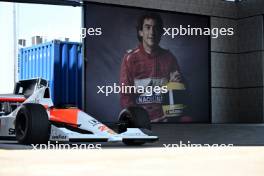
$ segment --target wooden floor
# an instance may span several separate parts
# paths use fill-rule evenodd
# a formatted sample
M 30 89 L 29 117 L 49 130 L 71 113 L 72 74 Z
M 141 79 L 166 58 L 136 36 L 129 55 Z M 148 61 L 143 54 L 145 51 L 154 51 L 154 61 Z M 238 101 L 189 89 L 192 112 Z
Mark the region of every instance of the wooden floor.
M 166 176 L 164 175 L 175 176 L 177 175 L 182 176 L 263 176 L 264 170 L 264 147 L 239 147 L 219 148 L 203 147 L 199 148 L 191 147 L 186 147 L 182 148 L 172 148 L 168 149 L 164 148 L 139 148 L 124 149 L 116 148 L 81 150 L 0 150 L 0 176 L 63 176 L 91 175 L 114 176 L 135 176 L 139 175 L 146 176 Z

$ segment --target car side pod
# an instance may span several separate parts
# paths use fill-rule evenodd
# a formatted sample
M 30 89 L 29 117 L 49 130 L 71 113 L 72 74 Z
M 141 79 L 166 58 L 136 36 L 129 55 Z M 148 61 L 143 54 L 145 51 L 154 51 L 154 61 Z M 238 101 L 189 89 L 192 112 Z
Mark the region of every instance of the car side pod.
M 132 140 L 138 142 L 145 142 L 143 143 L 150 142 L 154 142 L 159 139 L 158 138 L 157 136 L 149 136 L 141 131 L 140 129 L 134 128 L 128 128 L 127 131 L 121 134 L 104 135 L 100 134 L 81 134 L 77 132 L 72 131 L 66 128 L 59 128 L 55 126 L 52 125 L 51 128 L 50 141 L 69 142 L 121 142 L 130 141 Z
M 55 124 L 52 124 L 51 127 L 50 139 L 48 139 L 52 141 L 77 142 L 123 142 L 128 145 L 141 145 L 147 142 L 153 142 L 159 139 L 157 136 L 150 136 L 150 130 L 146 129 L 146 127 L 150 128 L 150 124 L 143 124 L 139 125 L 139 123 L 132 123 L 124 121 L 119 123 L 122 123 L 121 131 L 119 128 L 119 133 L 117 133 L 111 129 L 88 114 L 80 110 L 72 108 L 74 109 L 59 110 L 55 112 L 50 113 L 50 118 L 57 121 L 61 120 L 66 126 L 59 126 Z M 136 109 L 137 115 L 141 115 L 141 118 L 147 118 L 146 114 L 141 113 L 146 111 L 138 108 L 129 108 L 132 113 Z M 73 118 L 62 117 L 63 115 L 66 116 L 72 111 L 77 116 Z M 122 112 L 122 120 L 127 120 Z M 138 117 L 135 117 L 135 113 L 131 117 L 134 119 L 138 119 Z M 73 119 L 65 123 L 65 119 Z M 68 128 L 71 126 L 75 126 L 75 128 Z M 67 112 L 69 113 L 63 113 L 63 111 Z

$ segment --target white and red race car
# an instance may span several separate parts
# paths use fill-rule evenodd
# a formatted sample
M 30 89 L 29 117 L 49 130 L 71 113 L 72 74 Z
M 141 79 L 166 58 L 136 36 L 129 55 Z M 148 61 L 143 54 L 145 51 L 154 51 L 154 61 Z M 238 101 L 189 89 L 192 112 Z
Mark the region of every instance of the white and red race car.
M 153 142 L 159 139 L 157 136 L 152 136 L 150 129 L 151 129 L 150 122 L 147 112 L 143 109 L 139 107 L 130 107 L 121 111 L 119 116 L 118 129 L 116 132 L 94 118 L 86 113 L 75 107 L 69 106 L 54 106 L 51 98 L 50 97 L 50 91 L 46 80 L 40 79 L 33 79 L 18 82 L 15 87 L 14 94 L 10 95 L 0 95 L 0 139 L 16 139 L 19 143 L 26 144 L 32 144 L 47 143 L 48 141 L 69 142 L 122 142 L 128 145 L 140 145 L 149 142 Z

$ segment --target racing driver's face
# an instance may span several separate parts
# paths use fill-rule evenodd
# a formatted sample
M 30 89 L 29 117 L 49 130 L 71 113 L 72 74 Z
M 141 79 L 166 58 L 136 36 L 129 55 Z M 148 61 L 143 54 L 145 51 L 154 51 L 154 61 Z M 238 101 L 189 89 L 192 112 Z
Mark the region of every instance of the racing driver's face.
M 143 22 L 142 30 L 139 31 L 139 34 L 142 38 L 143 45 L 150 48 L 154 48 L 154 47 L 158 46 L 159 43 L 161 38 L 161 32 L 159 30 L 155 20 L 150 18 L 146 18 L 145 20 L 144 18 L 144 24 Z

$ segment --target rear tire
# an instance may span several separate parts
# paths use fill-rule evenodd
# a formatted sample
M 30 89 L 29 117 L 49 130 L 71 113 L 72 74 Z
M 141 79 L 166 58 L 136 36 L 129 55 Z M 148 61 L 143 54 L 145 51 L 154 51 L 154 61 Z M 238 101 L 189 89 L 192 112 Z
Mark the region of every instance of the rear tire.
M 39 104 L 35 104 L 27 103 L 29 104 L 24 104 L 20 109 L 17 114 L 15 123 L 16 137 L 19 143 L 24 144 L 37 144 L 46 143 L 49 139 L 50 127 L 49 118 L 45 108 L 41 105 Z
M 121 133 L 127 131 L 127 128 L 137 128 L 151 130 L 151 125 L 148 113 L 147 112 L 144 108 L 138 107 L 129 107 L 127 108 L 122 110 L 119 115 L 119 119 L 118 132 Z M 141 145 L 142 145 L 146 142 L 134 140 L 123 140 L 123 143 L 130 146 Z

